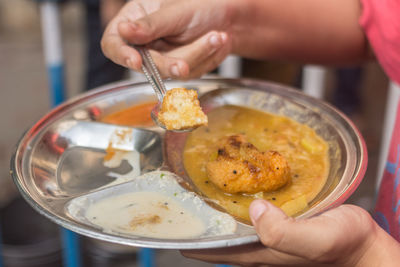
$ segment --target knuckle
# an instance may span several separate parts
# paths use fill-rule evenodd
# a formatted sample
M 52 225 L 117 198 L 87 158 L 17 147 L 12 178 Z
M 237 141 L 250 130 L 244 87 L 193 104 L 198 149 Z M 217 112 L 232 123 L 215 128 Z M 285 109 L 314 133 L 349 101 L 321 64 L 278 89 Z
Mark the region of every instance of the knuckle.
M 278 249 L 288 242 L 289 242 L 291 233 L 289 229 L 293 229 L 296 222 L 295 218 L 289 217 L 285 217 L 280 223 L 268 222 L 266 220 L 262 220 L 266 218 L 262 216 L 261 222 L 258 226 L 257 232 L 259 233 L 260 240 L 265 246 Z
M 156 27 L 152 21 L 150 19 L 146 18 L 142 18 L 139 22 L 138 21 L 139 27 L 145 34 L 141 36 L 143 42 L 149 42 L 153 41 L 155 32 L 157 31 Z
M 284 239 L 285 233 L 284 229 L 283 229 L 277 225 L 273 225 L 275 226 L 262 227 L 262 231 L 260 235 L 259 235 L 261 243 L 264 245 L 268 247 L 275 248 L 279 247 L 283 239 Z
M 375 224 L 373 219 L 371 215 L 365 210 L 359 207 L 351 205 L 342 205 L 337 209 L 341 209 L 344 214 L 345 217 L 350 221 L 346 224 L 352 224 L 357 226 L 356 232 L 353 232 L 353 236 L 356 237 L 362 237 L 367 236 L 367 234 L 374 230 Z

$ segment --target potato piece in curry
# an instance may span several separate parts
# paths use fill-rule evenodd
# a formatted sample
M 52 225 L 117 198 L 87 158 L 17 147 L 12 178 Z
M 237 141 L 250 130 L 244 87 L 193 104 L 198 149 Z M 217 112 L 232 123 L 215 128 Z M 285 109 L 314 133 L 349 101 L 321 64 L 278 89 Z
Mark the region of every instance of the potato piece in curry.
M 216 159 L 208 162 L 206 166 L 209 179 L 223 191 L 229 193 L 248 193 L 267 192 L 279 189 L 290 181 L 290 170 L 287 161 L 282 155 L 275 151 L 260 152 L 255 146 L 248 142 L 243 135 L 231 135 L 221 139 L 218 146 Z

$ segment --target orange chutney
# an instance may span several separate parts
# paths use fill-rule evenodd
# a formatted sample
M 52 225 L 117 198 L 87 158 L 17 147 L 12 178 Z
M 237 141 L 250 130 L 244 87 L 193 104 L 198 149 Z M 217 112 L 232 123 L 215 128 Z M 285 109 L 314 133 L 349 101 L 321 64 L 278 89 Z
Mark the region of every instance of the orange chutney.
M 102 122 L 119 125 L 134 126 L 151 126 L 155 123 L 152 121 L 150 113 L 153 108 L 157 103 L 155 102 L 149 102 L 130 107 L 104 116 L 100 118 L 101 123 Z M 116 150 L 113 146 L 112 142 L 109 142 L 104 159 L 106 161 L 111 160 L 115 154 Z
M 103 122 L 120 125 L 135 126 L 150 126 L 154 125 L 150 115 L 153 108 L 157 103 L 155 102 L 149 102 L 127 108 L 105 116 L 100 119 Z

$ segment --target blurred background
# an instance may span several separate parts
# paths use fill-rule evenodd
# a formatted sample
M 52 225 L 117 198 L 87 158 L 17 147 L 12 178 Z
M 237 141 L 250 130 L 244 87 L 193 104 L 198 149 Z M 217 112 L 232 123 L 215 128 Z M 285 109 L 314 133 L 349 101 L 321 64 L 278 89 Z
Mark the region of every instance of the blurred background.
M 16 191 L 9 174 L 9 162 L 15 146 L 22 133 L 51 109 L 47 72 L 44 58 L 39 5 L 36 1 L 26 0 L 0 0 L 0 165 L 0 216 L 3 248 L 2 252 L 7 266 L 61 266 L 61 246 L 59 238 L 59 229 L 27 206 Z M 323 99 L 333 104 L 346 113 L 360 129 L 366 141 L 369 155 L 369 163 L 366 175 L 358 191 L 347 201 L 371 210 L 373 205 L 377 167 L 388 81 L 379 66 L 375 62 L 346 68 L 326 68 Z M 99 42 L 104 25 L 124 1 L 118 0 L 107 0 L 108 7 L 100 7 L 99 0 L 63 1 L 60 5 L 63 53 L 65 62 L 66 97 L 70 98 L 89 89 L 114 81 L 129 78 L 130 74 L 123 69 L 110 63 L 99 53 L 100 49 Z M 241 60 L 242 76 L 278 82 L 292 86 L 301 87 L 304 66 L 281 62 L 262 62 L 247 60 Z M 136 249 L 103 243 L 83 238 L 83 249 L 84 266 L 136 266 Z M 178 251 L 156 251 L 156 262 L 158 266 L 214 266 L 182 258 Z

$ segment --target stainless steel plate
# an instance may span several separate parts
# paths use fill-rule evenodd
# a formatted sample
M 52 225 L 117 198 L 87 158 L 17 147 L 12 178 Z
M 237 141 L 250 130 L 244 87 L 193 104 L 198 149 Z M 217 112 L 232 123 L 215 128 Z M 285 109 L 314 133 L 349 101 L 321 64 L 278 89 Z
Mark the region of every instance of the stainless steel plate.
M 75 98 L 57 107 L 40 120 L 22 136 L 11 161 L 11 171 L 14 180 L 24 198 L 39 212 L 58 224 L 73 231 L 95 238 L 127 245 L 157 248 L 187 249 L 225 247 L 255 242 L 259 240 L 252 227 L 239 222 L 235 233 L 231 235 L 213 236 L 177 240 L 136 237 L 104 232 L 98 227 L 70 215 L 67 210 L 68 203 L 82 197 L 98 196 L 100 192 L 127 180 L 119 180 L 109 173 L 116 173 L 122 176 L 133 171 L 143 174 L 160 168 L 174 172 L 182 178 L 181 183 L 187 190 L 197 191 L 186 174 L 182 164 L 182 148 L 187 134 L 167 132 L 157 127 L 137 128 L 100 123 L 95 121 L 101 116 L 138 104 L 156 99 L 150 86 L 145 83 L 135 84 L 128 81 L 103 87 Z M 323 102 L 305 95 L 294 89 L 271 83 L 247 80 L 202 79 L 185 82 L 171 81 L 166 83 L 167 88 L 181 87 L 198 89 L 203 108 L 207 111 L 221 105 L 230 104 L 246 106 L 290 117 L 315 129 L 321 137 L 328 141 L 331 167 L 328 180 L 322 191 L 298 217 L 309 217 L 344 202 L 356 188 L 362 179 L 366 169 L 367 159 L 367 151 L 362 137 L 352 122 L 336 109 Z M 116 167 L 105 167 L 102 161 L 109 142 L 117 131 L 129 132 L 128 139 L 120 144 L 122 149 L 139 153 L 140 164 L 135 167 L 123 162 Z

